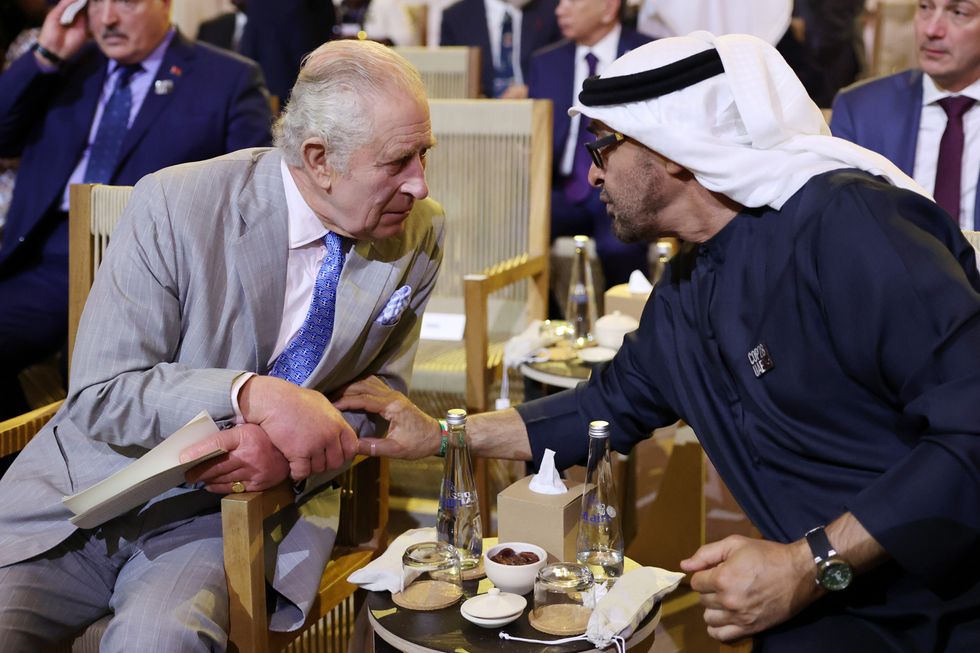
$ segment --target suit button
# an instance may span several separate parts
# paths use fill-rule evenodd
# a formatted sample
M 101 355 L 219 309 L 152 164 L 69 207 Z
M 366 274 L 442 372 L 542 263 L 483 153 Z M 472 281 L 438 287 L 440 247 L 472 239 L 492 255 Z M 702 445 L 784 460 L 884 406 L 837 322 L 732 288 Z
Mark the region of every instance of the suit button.
M 24 242 L 26 238 L 24 236 L 20 236 L 18 240 L 20 242 Z

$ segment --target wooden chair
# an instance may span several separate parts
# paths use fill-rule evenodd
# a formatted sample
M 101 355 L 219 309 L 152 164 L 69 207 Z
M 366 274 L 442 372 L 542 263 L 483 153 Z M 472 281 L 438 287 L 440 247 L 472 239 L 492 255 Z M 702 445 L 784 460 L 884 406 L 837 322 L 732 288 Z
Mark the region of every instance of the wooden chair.
M 266 599 L 264 522 L 275 520 L 279 510 L 293 503 L 294 494 L 286 483 L 269 491 L 228 495 L 221 502 L 225 568 L 229 588 L 230 614 L 229 650 L 244 653 L 264 653 L 268 651 L 345 651 L 362 598 L 346 580 L 350 572 L 366 564 L 384 548 L 388 506 L 388 486 L 387 461 L 360 457 L 337 481 L 340 498 L 340 513 L 335 547 L 308 620 L 300 630 L 290 633 L 269 632 Z M 73 347 L 81 312 L 110 237 L 131 192 L 132 188 L 88 184 L 73 186 L 70 195 L 69 241 L 70 263 L 69 320 L 69 352 Z M 0 424 L 0 453 L 17 453 L 61 407 L 59 402 Z M 77 638 L 71 651 L 97 651 L 101 632 L 108 620 L 102 619 Z
M 393 49 L 418 69 L 426 89 L 427 95 L 430 99 L 455 99 L 476 98 L 480 97 L 480 49 L 476 47 L 462 46 L 445 46 L 437 48 L 406 46 L 397 46 Z
M 431 415 L 442 416 L 448 408 L 465 406 L 469 412 L 482 412 L 492 407 L 491 386 L 502 376 L 503 344 L 533 319 L 544 319 L 547 310 L 551 148 L 551 102 L 539 100 L 430 100 L 432 124 L 437 146 L 430 152 L 426 172 L 430 194 L 446 208 L 447 230 L 442 269 L 427 311 L 427 318 L 439 313 L 465 315 L 464 343 L 421 340 L 413 375 L 411 398 Z M 490 534 L 490 499 L 485 465 L 477 461 L 484 532 Z
M 867 77 L 874 77 L 891 74 L 917 65 L 913 23 L 917 5 L 913 0 L 879 0 L 876 7 L 870 12 L 870 43 L 867 66 Z

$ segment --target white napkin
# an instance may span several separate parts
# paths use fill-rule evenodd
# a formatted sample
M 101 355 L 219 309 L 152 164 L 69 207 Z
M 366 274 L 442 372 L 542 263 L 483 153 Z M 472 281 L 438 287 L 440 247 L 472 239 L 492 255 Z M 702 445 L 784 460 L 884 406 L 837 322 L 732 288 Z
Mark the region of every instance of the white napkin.
M 434 527 L 413 529 L 405 532 L 394 540 L 383 554 L 367 565 L 349 575 L 348 582 L 358 585 L 370 591 L 388 591 L 395 593 L 402 590 L 404 581 L 402 563 L 402 556 L 407 548 L 416 543 L 437 541 L 438 537 Z
M 587 639 L 600 649 L 610 645 L 615 636 L 627 640 L 651 610 L 657 601 L 675 589 L 685 574 L 678 572 L 673 572 L 653 567 L 641 567 L 626 572 L 598 602 L 590 618 L 585 635 Z
M 640 270 L 634 270 L 630 275 L 628 282 L 628 291 L 632 294 L 649 294 L 652 290 L 653 286 L 646 277 Z
M 599 650 L 614 644 L 618 653 L 625 653 L 627 641 L 650 612 L 657 601 L 675 589 L 685 574 L 652 567 L 640 567 L 627 572 L 597 601 L 584 634 L 576 636 L 552 640 L 532 639 L 513 636 L 504 631 L 499 632 L 499 639 L 532 643 L 555 645 L 584 640 L 588 640 Z
M 529 489 L 536 493 L 556 495 L 566 493 L 567 489 L 556 468 L 554 458 L 556 452 L 550 449 L 546 449 L 544 453 L 538 473 L 534 475 L 529 484 Z

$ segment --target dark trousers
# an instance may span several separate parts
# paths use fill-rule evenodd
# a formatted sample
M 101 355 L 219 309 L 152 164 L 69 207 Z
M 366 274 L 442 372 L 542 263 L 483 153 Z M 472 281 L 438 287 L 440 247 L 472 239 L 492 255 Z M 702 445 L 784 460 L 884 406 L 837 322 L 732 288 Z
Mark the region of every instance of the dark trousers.
M 0 421 L 27 411 L 28 406 L 17 377 L 23 369 L 56 353 L 64 347 L 67 338 L 68 298 L 67 218 L 63 212 L 52 217 L 53 222 L 44 241 L 36 246 L 25 245 L 0 267 Z

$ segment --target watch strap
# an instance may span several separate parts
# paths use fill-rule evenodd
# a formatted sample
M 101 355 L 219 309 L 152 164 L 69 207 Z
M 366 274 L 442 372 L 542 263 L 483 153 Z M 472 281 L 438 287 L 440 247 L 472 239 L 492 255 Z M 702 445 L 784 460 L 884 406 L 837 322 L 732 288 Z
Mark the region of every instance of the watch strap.
M 819 526 L 805 533 L 805 537 L 809 546 L 815 562 L 817 565 L 837 555 L 837 551 L 832 546 L 827 536 L 823 526 Z

